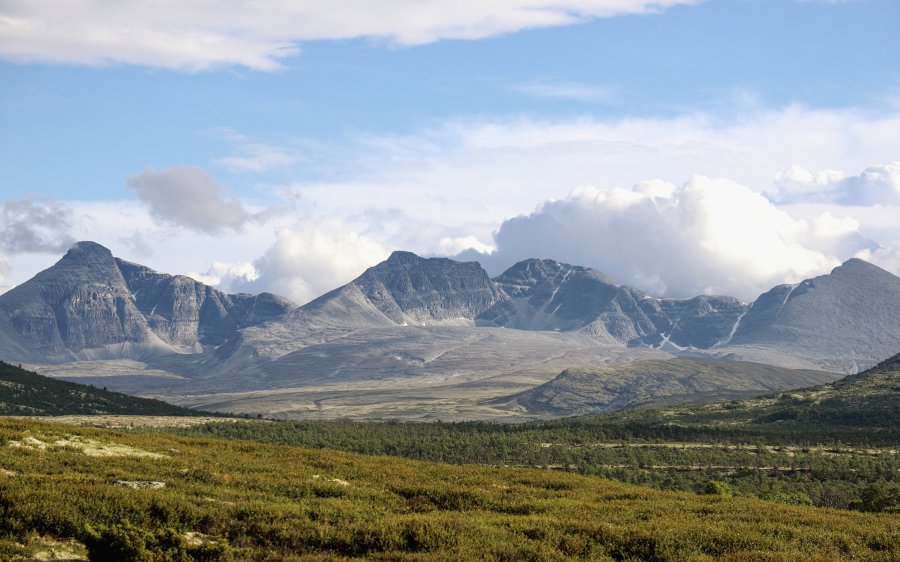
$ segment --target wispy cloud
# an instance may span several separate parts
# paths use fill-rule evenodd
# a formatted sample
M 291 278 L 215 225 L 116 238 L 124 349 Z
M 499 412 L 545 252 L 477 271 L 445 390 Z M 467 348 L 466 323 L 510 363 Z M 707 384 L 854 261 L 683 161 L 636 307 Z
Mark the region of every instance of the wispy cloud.
M 298 154 L 288 149 L 267 144 L 251 143 L 240 147 L 241 154 L 218 158 L 216 162 L 233 171 L 244 172 L 261 172 L 280 167 L 286 167 L 296 164 L 300 159 Z
M 614 89 L 609 87 L 573 82 L 540 81 L 514 86 L 513 91 L 532 97 L 597 103 L 610 101 L 614 94 Z
M 234 65 L 269 71 L 280 68 L 281 61 L 300 52 L 297 45 L 305 41 L 356 38 L 376 38 L 403 45 L 419 45 L 446 39 L 479 39 L 528 29 L 575 24 L 595 18 L 658 12 L 675 5 L 692 4 L 699 0 L 507 0 L 487 3 L 473 0 L 345 0 L 339 3 L 304 0 L 285 2 L 246 2 L 242 0 L 159 0 L 152 2 L 117 2 L 112 4 L 104 0 L 71 0 L 62 4 L 54 0 L 30 0 L 26 2 L 6 2 L 0 5 L 0 58 L 18 62 L 46 62 L 97 65 L 120 63 L 198 71 L 216 67 Z

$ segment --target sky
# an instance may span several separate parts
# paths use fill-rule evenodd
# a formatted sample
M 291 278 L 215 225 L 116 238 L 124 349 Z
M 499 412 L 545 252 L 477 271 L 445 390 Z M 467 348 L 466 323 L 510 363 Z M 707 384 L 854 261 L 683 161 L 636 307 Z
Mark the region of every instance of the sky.
M 0 0 L 0 293 L 52 265 L 75 240 L 94 240 L 120 257 L 171 274 L 185 274 L 229 292 L 276 292 L 301 304 L 352 279 L 396 250 L 479 261 L 492 274 L 531 256 L 598 268 L 624 283 L 667 297 L 728 293 L 747 301 L 776 285 L 819 275 L 856 256 L 900 275 L 900 4 L 894 0 L 363 0 L 180 1 Z

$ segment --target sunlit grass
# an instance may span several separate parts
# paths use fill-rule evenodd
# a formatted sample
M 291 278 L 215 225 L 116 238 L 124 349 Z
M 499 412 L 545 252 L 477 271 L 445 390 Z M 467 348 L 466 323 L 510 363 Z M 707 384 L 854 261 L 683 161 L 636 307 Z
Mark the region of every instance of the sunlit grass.
M 0 421 L 0 465 L 6 472 L 0 478 L 0 559 L 13 558 L 17 543 L 35 534 L 59 539 L 74 538 L 91 546 L 115 540 L 139 542 L 146 551 L 190 552 L 197 559 L 277 560 L 358 557 L 409 559 L 562 560 L 574 557 L 601 560 L 833 560 L 837 559 L 890 560 L 900 558 L 900 516 L 798 507 L 744 498 L 726 498 L 660 491 L 562 472 L 515 468 L 459 466 L 247 442 L 188 438 L 164 434 L 91 429 L 17 420 Z M 71 447 L 8 447 L 7 442 L 29 436 L 49 444 L 75 435 L 106 444 L 156 453 L 162 457 L 130 456 L 91 457 Z M 134 489 L 115 484 L 120 480 L 166 482 L 163 489 Z

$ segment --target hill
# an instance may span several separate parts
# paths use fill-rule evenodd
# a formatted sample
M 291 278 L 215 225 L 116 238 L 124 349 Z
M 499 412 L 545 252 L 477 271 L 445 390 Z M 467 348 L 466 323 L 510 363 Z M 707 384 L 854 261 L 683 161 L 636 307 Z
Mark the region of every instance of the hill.
M 900 516 L 817 509 L 727 496 L 727 490 L 713 485 L 705 496 L 649 489 L 592 477 L 535 469 L 449 465 L 255 443 L 178 437 L 152 432 L 131 433 L 0 419 L 0 558 L 8 561 L 46 557 L 46 544 L 66 544 L 72 560 L 86 552 L 92 560 L 325 560 L 351 558 L 390 560 L 652 560 L 662 562 L 717 559 L 735 562 L 750 560 L 892 560 L 900 556 Z M 97 449 L 117 453 L 95 457 Z
M 642 413 L 620 412 L 603 421 L 616 420 L 624 423 L 637 422 L 648 425 L 656 424 L 689 428 L 755 432 L 767 431 L 827 434 L 829 430 L 858 429 L 873 432 L 883 431 L 895 433 L 900 429 L 900 353 L 861 373 L 847 376 L 833 383 L 722 404 L 707 404 L 684 408 L 665 408 Z
M 157 400 L 134 397 L 93 387 L 46 377 L 0 361 L 0 415 L 10 415 L 25 416 L 109 414 L 142 415 L 196 416 L 206 413 L 176 406 Z
M 497 402 L 508 402 L 520 406 L 530 414 L 545 413 L 558 415 L 572 415 L 598 413 L 630 408 L 723 401 L 769 393 L 774 390 L 800 388 L 836 378 L 834 374 L 821 371 L 788 369 L 750 362 L 680 357 L 668 360 L 645 360 L 624 364 L 588 369 L 568 369 L 552 380 L 535 388 Z

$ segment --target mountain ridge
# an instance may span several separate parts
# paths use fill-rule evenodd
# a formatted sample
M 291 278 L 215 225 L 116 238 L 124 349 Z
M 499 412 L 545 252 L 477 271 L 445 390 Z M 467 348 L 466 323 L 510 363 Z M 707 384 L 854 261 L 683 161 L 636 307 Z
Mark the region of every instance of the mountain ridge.
M 900 327 L 900 279 L 866 262 L 850 260 L 829 274 L 791 286 L 777 286 L 749 305 L 732 297 L 703 295 L 685 299 L 659 298 L 620 283 L 598 270 L 547 260 L 522 260 L 492 280 L 478 263 L 397 252 L 348 283 L 300 307 L 275 295 L 229 295 L 184 276 L 171 276 L 113 256 L 107 249 L 90 242 L 77 243 L 56 265 L 0 297 L 0 355 L 8 360 L 49 365 L 40 372 L 112 385 L 116 390 L 173 399 L 179 403 L 241 411 L 241 400 L 263 411 L 299 415 L 332 404 L 377 406 L 373 400 L 424 400 L 421 407 L 447 411 L 467 401 L 469 410 L 504 416 L 489 401 L 546 384 L 564 371 L 579 372 L 642 360 L 669 360 L 678 355 L 699 360 L 729 359 L 797 369 L 823 369 L 846 373 L 868 367 L 896 350 Z M 811 382 L 783 371 L 747 386 L 739 373 L 726 369 L 732 382 L 717 380 L 714 394 L 766 391 Z M 645 399 L 641 386 L 667 393 L 701 392 L 696 387 L 662 384 L 667 370 L 656 368 L 621 391 Z M 391 410 L 404 417 L 414 410 L 400 406 Z M 827 340 L 827 350 L 814 339 Z

